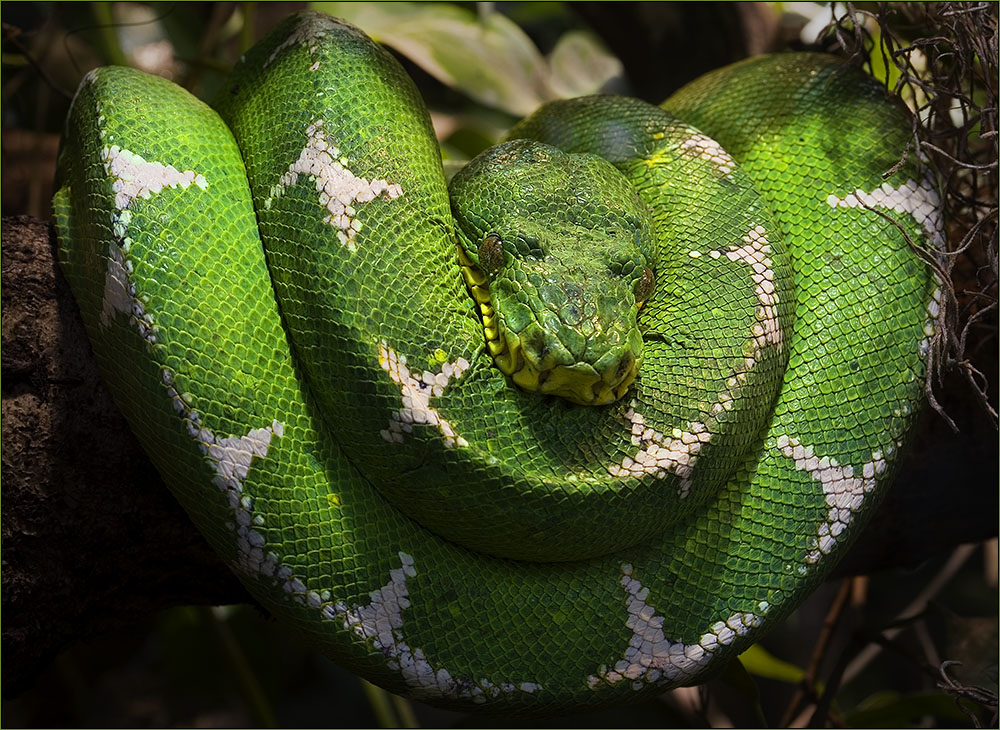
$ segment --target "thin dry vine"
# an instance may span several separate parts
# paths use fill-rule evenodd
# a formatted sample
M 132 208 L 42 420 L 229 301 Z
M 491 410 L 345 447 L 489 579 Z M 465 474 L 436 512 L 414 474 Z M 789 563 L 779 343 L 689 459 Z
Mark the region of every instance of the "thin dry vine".
M 902 155 L 915 154 L 941 190 L 947 243 L 943 251 L 929 252 L 928 258 L 942 279 L 939 325 L 929 358 L 927 393 L 931 404 L 951 423 L 932 391 L 946 372 L 960 372 L 995 427 L 997 423 L 996 382 L 973 363 L 976 355 L 969 343 L 981 348 L 996 347 L 997 315 L 998 138 L 997 83 L 997 4 L 981 2 L 946 2 L 921 4 L 879 3 L 874 13 L 848 3 L 845 8 L 834 7 L 824 41 L 839 48 L 854 62 L 865 66 L 914 111 L 912 144 Z

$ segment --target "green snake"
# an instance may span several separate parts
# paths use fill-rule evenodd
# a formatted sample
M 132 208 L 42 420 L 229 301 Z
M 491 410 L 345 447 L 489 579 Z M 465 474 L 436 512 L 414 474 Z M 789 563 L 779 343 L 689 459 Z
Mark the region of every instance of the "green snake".
M 912 160 L 898 164 L 911 134 L 908 113 L 866 74 L 819 53 L 753 57 L 695 80 L 659 107 L 625 98 L 593 97 L 547 104 L 446 183 L 427 109 L 399 64 L 358 29 L 322 14 L 300 13 L 283 21 L 240 60 L 211 108 L 168 81 L 125 68 L 100 68 L 85 76 L 69 113 L 54 204 L 60 256 L 109 387 L 151 459 L 198 527 L 259 602 L 335 660 L 387 689 L 441 705 L 523 711 L 605 705 L 705 680 L 796 607 L 823 578 L 868 517 L 893 473 L 923 398 L 926 357 L 936 330 L 939 282 L 914 249 L 941 246 L 939 198 Z

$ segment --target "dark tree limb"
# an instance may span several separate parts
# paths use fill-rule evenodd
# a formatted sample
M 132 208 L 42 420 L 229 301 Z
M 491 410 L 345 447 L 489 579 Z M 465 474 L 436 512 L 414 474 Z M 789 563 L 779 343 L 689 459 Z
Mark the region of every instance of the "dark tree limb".
M 16 694 L 61 651 L 74 641 L 118 629 L 173 605 L 247 602 L 249 597 L 189 521 L 149 463 L 102 383 L 74 300 L 55 262 L 52 230 L 48 223 L 27 217 L 2 219 L 2 533 L 3 695 Z

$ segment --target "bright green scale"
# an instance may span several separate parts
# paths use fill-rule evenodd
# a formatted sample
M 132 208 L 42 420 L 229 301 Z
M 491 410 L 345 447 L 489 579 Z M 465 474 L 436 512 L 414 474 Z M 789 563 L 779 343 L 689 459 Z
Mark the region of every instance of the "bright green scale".
M 287 19 L 245 56 L 211 110 L 168 82 L 123 68 L 99 69 L 82 83 L 68 122 L 55 208 L 63 262 L 110 386 L 145 448 L 201 530 L 259 600 L 333 657 L 378 684 L 431 702 L 509 710 L 596 706 L 702 680 L 796 606 L 829 570 L 887 486 L 922 395 L 924 362 L 937 315 L 935 281 L 902 236 L 929 247 L 938 235 L 936 197 L 909 164 L 882 182 L 907 142 L 910 122 L 872 81 L 819 54 L 759 58 L 716 72 L 690 85 L 664 105 L 699 131 L 656 108 L 628 99 L 592 98 L 548 105 L 454 178 L 449 197 L 428 115 L 411 82 L 392 58 L 356 29 L 324 16 L 302 13 Z

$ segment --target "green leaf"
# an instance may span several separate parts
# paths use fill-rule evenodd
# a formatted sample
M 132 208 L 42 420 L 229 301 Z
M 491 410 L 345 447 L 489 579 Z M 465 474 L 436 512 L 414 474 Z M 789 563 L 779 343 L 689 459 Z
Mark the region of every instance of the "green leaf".
M 611 82 L 622 77 L 624 69 L 618 58 L 608 52 L 596 37 L 591 32 L 571 30 L 563 34 L 550 54 L 548 60 L 550 71 L 550 83 L 553 90 L 560 98 L 570 98 L 598 93 Z
M 556 97 L 548 81 L 548 67 L 537 48 L 520 28 L 500 13 L 490 12 L 479 15 L 466 8 L 442 3 L 357 3 L 326 2 L 312 4 L 317 9 L 342 18 L 361 28 L 375 40 L 391 47 L 412 60 L 444 84 L 456 88 L 482 104 L 519 116 L 527 115 L 543 102 Z
M 806 673 L 800 667 L 775 657 L 758 644 L 754 644 L 740 655 L 739 659 L 749 673 L 760 677 L 796 684 L 801 683 Z
M 939 725 L 947 726 L 952 723 L 968 724 L 969 719 L 956 704 L 954 698 L 944 693 L 930 693 L 901 696 L 888 692 L 873 695 L 865 701 L 863 708 L 844 718 L 847 727 L 905 727 L 919 721 L 922 717 L 929 715 L 937 719 Z

